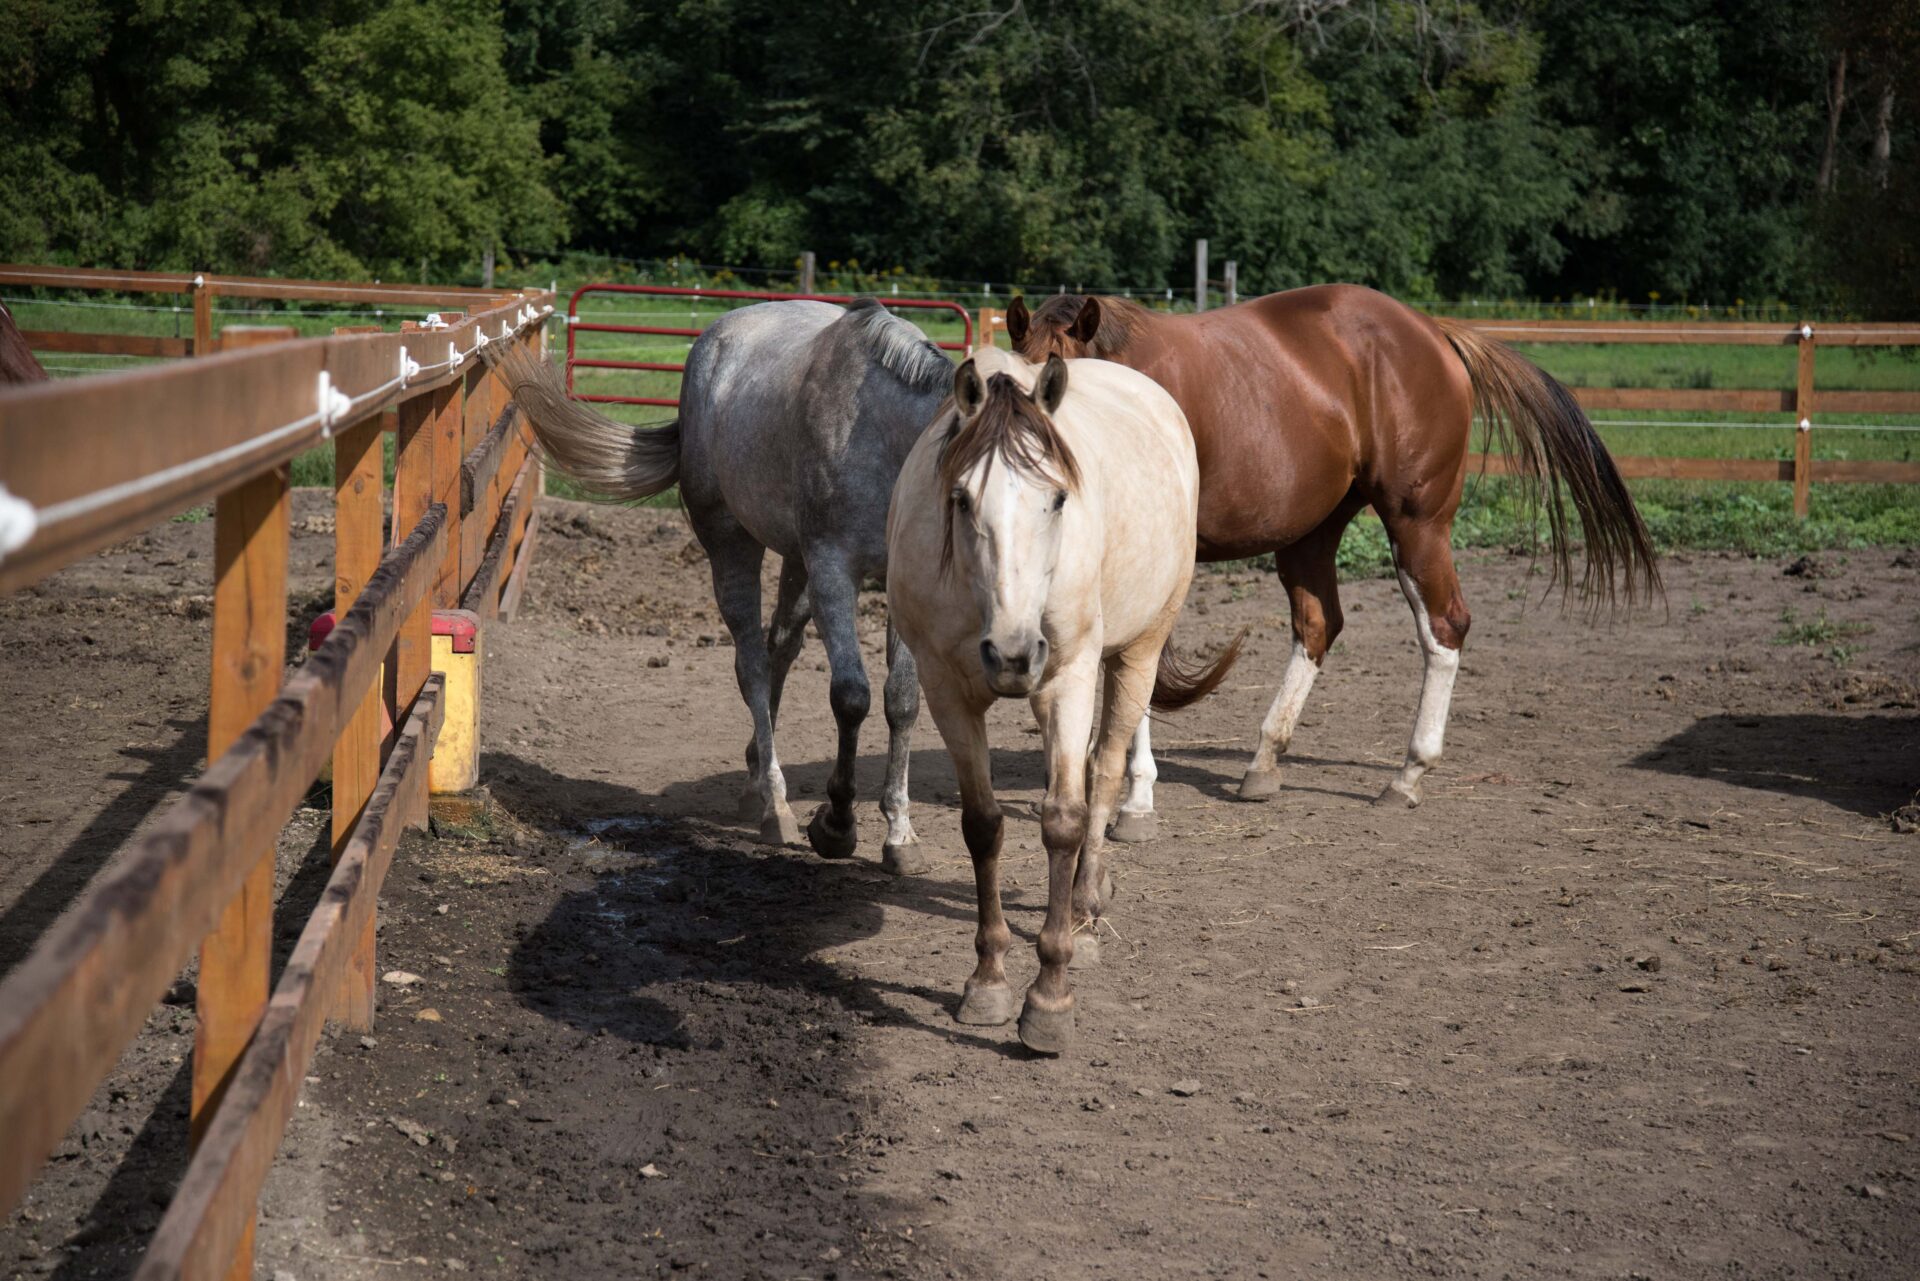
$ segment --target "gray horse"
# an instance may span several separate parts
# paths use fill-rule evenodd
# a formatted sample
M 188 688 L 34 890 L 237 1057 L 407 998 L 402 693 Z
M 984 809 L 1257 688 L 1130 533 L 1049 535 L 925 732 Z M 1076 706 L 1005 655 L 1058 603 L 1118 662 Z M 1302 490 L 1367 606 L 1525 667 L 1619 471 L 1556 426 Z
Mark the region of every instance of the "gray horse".
M 688 353 L 677 423 L 641 429 L 611 421 L 568 397 L 554 366 L 508 344 L 500 365 L 547 455 L 559 468 L 598 493 L 627 501 L 654 495 L 678 482 L 689 519 L 711 562 L 716 600 L 734 640 L 736 676 L 753 721 L 742 817 L 758 817 L 761 841 L 794 844 L 799 835 L 774 746 L 774 730 L 785 679 L 811 614 L 827 648 L 840 745 L 827 796 L 806 829 L 813 848 L 826 858 L 848 857 L 857 845 L 852 805 L 858 737 L 871 697 L 856 630 L 857 593 L 863 577 L 885 573 L 887 505 L 908 452 L 952 388 L 953 365 L 919 330 L 868 299 L 843 308 L 819 302 L 771 301 L 731 312 L 705 330 Z M 883 810 L 888 822 L 882 866 L 903 875 L 926 865 L 906 812 L 909 739 L 920 697 L 913 659 L 889 625 L 885 710 L 891 737 Z M 769 548 L 783 558 L 778 595 L 770 626 L 761 625 L 761 568 Z

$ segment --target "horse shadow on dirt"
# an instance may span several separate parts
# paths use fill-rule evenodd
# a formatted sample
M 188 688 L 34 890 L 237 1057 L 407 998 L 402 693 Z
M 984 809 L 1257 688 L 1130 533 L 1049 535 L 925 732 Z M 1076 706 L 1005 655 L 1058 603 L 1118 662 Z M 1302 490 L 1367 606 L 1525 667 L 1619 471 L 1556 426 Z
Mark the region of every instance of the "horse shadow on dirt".
M 1704 717 L 1631 761 L 1636 768 L 1715 781 L 1741 787 L 1824 801 L 1863 816 L 1876 817 L 1911 801 L 1920 781 L 1920 716 L 1802 714 L 1760 715 L 1723 714 Z
M 508 968 L 509 983 L 521 999 L 553 1019 L 646 1044 L 682 1049 L 706 1045 L 705 1014 L 688 1015 L 723 989 L 754 994 L 743 999 L 812 1007 L 824 999 L 860 1023 L 917 1027 L 956 1044 L 1012 1056 L 1026 1053 L 1010 1038 L 983 1036 L 950 1021 L 972 956 L 969 948 L 957 952 L 951 991 L 866 977 L 834 955 L 835 949 L 880 935 L 889 906 L 970 928 L 975 918 L 972 887 L 919 877 L 897 878 L 879 870 L 870 849 L 845 862 L 825 860 L 805 850 L 753 845 L 745 823 L 735 832 L 720 813 L 714 821 L 660 812 L 682 797 L 650 795 L 616 782 L 560 776 L 524 758 L 489 755 L 484 773 L 494 794 L 509 813 L 570 846 L 564 861 L 593 881 L 593 889 L 568 893 L 515 946 Z M 1008 903 L 1016 934 L 1036 935 L 1039 909 Z M 888 995 L 921 1004 L 922 1016 L 903 1014 Z M 721 776 L 722 789 L 731 797 L 743 775 Z

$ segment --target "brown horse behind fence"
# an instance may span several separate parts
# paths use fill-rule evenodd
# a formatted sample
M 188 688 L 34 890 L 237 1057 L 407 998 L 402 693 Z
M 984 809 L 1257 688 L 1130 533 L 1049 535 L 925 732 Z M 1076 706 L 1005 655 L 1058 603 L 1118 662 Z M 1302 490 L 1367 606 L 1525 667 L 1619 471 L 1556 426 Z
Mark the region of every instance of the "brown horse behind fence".
M 1646 531 L 1604 445 L 1568 389 L 1512 350 L 1455 321 L 1427 317 L 1380 293 L 1353 286 L 1316 286 L 1192 315 L 1158 314 L 1126 299 L 1053 296 L 1031 311 L 1016 297 L 1005 316 L 1012 343 L 1029 360 L 1094 356 L 1126 364 L 1151 376 L 1171 393 L 1191 423 L 1200 469 L 1198 556 L 1206 561 L 1273 553 L 1291 604 L 1293 654 L 1239 791 L 1243 799 L 1264 800 L 1279 791 L 1278 756 L 1285 751 L 1323 658 L 1342 627 L 1335 562 L 1340 537 L 1360 508 L 1372 506 L 1386 527 L 1403 593 L 1413 611 L 1425 665 L 1423 688 L 1405 763 L 1380 800 L 1417 805 L 1421 778 L 1439 758 L 1459 652 L 1471 622 L 1451 556 L 1451 526 L 1461 498 L 1475 413 L 1538 484 L 1557 576 L 1571 586 L 1570 500 L 1586 548 L 1582 592 L 1598 604 L 1650 598 L 1659 590 L 1659 575 Z
M 0 304 L 0 386 L 49 380 L 49 376 L 31 352 L 25 338 L 4 304 Z

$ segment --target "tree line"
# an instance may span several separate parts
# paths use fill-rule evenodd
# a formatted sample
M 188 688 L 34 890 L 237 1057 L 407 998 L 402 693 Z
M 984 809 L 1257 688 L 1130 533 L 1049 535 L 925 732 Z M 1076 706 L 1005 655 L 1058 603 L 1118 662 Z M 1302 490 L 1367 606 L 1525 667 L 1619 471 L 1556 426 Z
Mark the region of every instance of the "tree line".
M 472 279 L 485 255 L 551 254 L 573 249 L 787 268 L 803 248 L 875 269 L 1100 288 L 1186 286 L 1192 238 L 1239 262 L 1243 293 L 1346 279 L 1417 297 L 1596 295 L 1718 303 L 1775 298 L 1909 316 L 1920 302 L 1920 182 L 1915 176 L 1920 0 L 927 0 L 139 0 L 11 0 L 0 17 L 0 254 L 15 260 L 340 277 Z

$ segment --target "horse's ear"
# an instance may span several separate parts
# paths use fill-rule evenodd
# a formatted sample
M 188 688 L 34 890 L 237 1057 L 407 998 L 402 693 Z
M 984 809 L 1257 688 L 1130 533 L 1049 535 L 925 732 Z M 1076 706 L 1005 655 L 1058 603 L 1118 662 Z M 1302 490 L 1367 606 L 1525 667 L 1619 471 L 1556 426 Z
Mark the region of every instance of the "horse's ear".
M 954 385 L 954 396 L 956 407 L 962 419 L 970 419 L 978 413 L 984 401 L 986 392 L 985 385 L 973 360 L 969 358 L 956 369 Z
M 1005 321 L 1008 335 L 1013 346 L 1017 349 L 1025 342 L 1031 327 L 1031 316 L 1022 296 L 1015 295 L 1005 312 Z
M 1066 392 L 1068 381 L 1068 364 L 1056 354 L 1051 356 L 1036 379 L 1032 395 L 1036 404 L 1051 417 L 1057 410 Z
M 1077 316 L 1067 330 L 1068 336 L 1083 343 L 1091 344 L 1099 330 L 1101 322 L 1101 309 L 1098 300 L 1090 297 L 1085 300 Z

